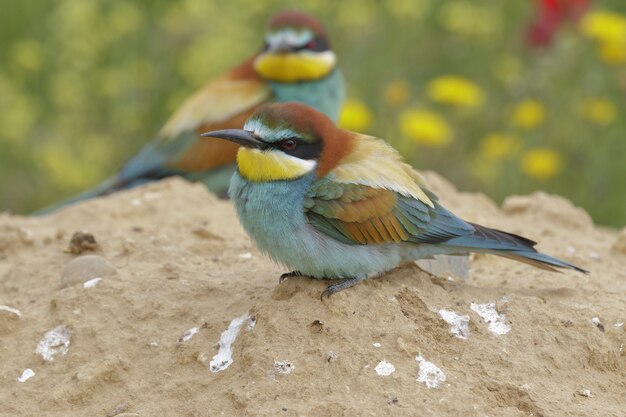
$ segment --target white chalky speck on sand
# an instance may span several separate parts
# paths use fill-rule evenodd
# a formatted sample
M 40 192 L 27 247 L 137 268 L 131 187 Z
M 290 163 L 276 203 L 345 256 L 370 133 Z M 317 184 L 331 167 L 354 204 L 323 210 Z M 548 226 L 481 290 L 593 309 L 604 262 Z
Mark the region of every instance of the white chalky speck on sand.
M 470 318 L 466 315 L 460 315 L 453 311 L 444 309 L 440 309 L 439 314 L 443 320 L 452 326 L 450 330 L 453 335 L 458 338 L 463 339 L 467 339 L 470 333 L 469 328 L 469 324 Z
M 291 362 L 287 361 L 275 361 L 274 364 L 275 371 L 281 374 L 289 374 L 293 372 L 295 368 L 295 367 Z
M 599 317 L 593 317 L 591 320 L 592 323 L 596 328 L 602 332 L 605 332 L 605 327 L 601 320 L 600 321 Z
M 440 384 L 446 380 L 446 376 L 443 371 L 431 362 L 427 361 L 420 355 L 415 358 L 419 363 L 419 372 L 418 376 L 417 381 L 425 383 L 428 388 L 437 388 Z
M 384 376 L 388 376 L 395 372 L 395 366 L 385 360 L 383 360 L 376 365 L 375 370 L 378 375 Z
M 219 348 L 217 354 L 212 357 L 209 368 L 211 372 L 219 372 L 228 368 L 233 363 L 232 354 L 232 345 L 236 339 L 241 327 L 245 321 L 250 320 L 250 317 L 247 313 L 237 318 L 233 319 L 226 330 L 221 333 L 219 344 Z M 249 321 L 249 326 L 253 322 Z
M 17 377 L 18 382 L 22 383 L 26 381 L 32 377 L 35 376 L 35 372 L 31 369 L 30 368 L 26 368 L 18 378 Z
M 247 253 L 243 253 L 238 255 L 240 259 L 245 260 L 251 259 L 252 258 L 252 254 L 248 252 Z
M 499 335 L 503 335 L 509 332 L 511 328 L 506 322 L 506 317 L 504 314 L 496 312 L 496 305 L 493 301 L 492 303 L 479 304 L 471 303 L 470 308 L 480 316 L 488 325 L 488 330 L 493 333 Z
M 100 282 L 102 278 L 101 277 L 98 277 L 94 278 L 84 282 L 83 285 L 84 288 L 90 288 L 94 287 Z
M 0 310 L 5 311 L 10 314 L 14 316 L 15 318 L 19 318 L 22 316 L 20 311 L 18 309 L 14 308 L 4 305 L 0 305 Z
M 42 356 L 43 359 L 47 361 L 53 361 L 55 355 L 57 354 L 66 355 L 69 349 L 71 333 L 64 325 L 60 325 L 44 334 L 43 338 L 41 339 L 36 348 L 36 353 Z
M 199 332 L 199 328 L 198 327 L 194 327 L 187 330 L 182 334 L 178 340 L 178 343 L 183 343 L 188 341 L 192 339 L 194 335 L 198 333 Z

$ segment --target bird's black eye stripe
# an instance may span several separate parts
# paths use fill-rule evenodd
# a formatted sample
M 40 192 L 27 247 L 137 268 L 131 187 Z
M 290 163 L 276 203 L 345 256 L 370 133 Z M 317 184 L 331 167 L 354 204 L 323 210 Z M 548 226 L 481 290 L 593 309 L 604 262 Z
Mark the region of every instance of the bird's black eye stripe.
M 313 160 L 320 157 L 322 149 L 322 142 L 320 141 L 310 143 L 298 138 L 288 138 L 276 143 L 272 144 L 273 147 L 289 155 L 306 160 Z
M 312 40 L 312 41 L 308 43 L 309 47 L 309 49 L 318 52 L 322 52 L 330 49 L 330 47 L 329 43 L 326 38 L 321 37 L 317 37 Z
M 322 52 L 329 50 L 330 48 L 329 42 L 325 38 L 321 37 L 315 37 L 305 44 L 297 47 L 293 47 L 294 51 L 309 50 L 309 51 Z

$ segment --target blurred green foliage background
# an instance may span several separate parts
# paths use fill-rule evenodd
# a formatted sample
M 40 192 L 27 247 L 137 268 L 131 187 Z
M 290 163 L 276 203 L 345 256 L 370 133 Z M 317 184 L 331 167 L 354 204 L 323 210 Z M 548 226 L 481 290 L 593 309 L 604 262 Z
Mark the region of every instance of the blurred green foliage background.
M 342 118 L 343 126 L 386 138 L 418 168 L 437 170 L 462 189 L 483 191 L 496 199 L 540 189 L 561 194 L 587 209 L 598 223 L 616 226 L 626 224 L 626 120 L 623 106 L 626 90 L 626 1 L 593 1 L 583 15 L 560 22 L 549 45 L 537 46 L 528 41 L 527 30 L 539 12 L 533 1 L 487 0 L 381 0 L 377 1 L 321 0 L 305 2 L 228 0 L 137 0 L 133 1 L 61 0 L 54 1 L 4 2 L 0 16 L 0 208 L 25 213 L 88 188 L 113 173 L 154 134 L 186 96 L 212 78 L 254 53 L 261 45 L 265 20 L 274 12 L 294 5 L 319 17 L 328 28 L 348 83 L 349 102 Z

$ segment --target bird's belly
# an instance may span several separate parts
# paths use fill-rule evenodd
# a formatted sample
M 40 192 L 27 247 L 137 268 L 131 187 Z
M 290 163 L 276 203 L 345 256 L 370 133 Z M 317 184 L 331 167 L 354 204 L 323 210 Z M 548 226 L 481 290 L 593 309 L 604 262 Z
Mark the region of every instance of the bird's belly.
M 278 252 L 274 246 L 274 254 L 267 250 L 271 256 L 291 269 L 299 271 L 308 276 L 321 279 L 332 278 L 365 278 L 385 272 L 397 266 L 402 262 L 398 248 L 394 245 L 379 245 L 375 246 L 347 245 L 321 233 L 307 223 L 295 231 L 292 241 L 285 246 L 279 245 Z M 265 242 L 270 244 L 275 242 Z
M 304 187 L 296 182 L 251 183 L 243 179 L 236 173 L 231 182 L 230 194 L 244 228 L 256 243 L 260 250 L 276 261 L 293 270 L 297 270 L 308 276 L 321 279 L 330 278 L 364 278 L 385 272 L 399 265 L 403 260 L 403 248 L 396 244 L 372 245 L 346 245 L 318 231 L 307 222 L 303 209 Z

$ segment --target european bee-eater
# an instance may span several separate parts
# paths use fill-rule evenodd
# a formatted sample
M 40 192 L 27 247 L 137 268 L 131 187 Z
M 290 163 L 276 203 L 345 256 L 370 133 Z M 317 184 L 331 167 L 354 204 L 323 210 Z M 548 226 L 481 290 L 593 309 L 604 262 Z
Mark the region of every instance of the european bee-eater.
M 326 33 L 321 23 L 307 14 L 296 11 L 282 11 L 269 20 L 262 50 L 225 74 L 213 80 L 189 98 L 167 122 L 154 139 L 143 147 L 137 155 L 130 159 L 116 176 L 105 181 L 94 189 L 79 195 L 61 204 L 43 211 L 48 212 L 58 207 L 174 175 L 180 175 L 190 180 L 203 182 L 209 189 L 219 194 L 225 194 L 233 171 L 238 146 L 234 143 L 200 140 L 197 133 L 215 129 L 241 128 L 245 120 L 263 103 L 274 101 L 295 101 L 304 103 L 321 111 L 336 121 L 345 96 L 343 79 L 337 64 L 337 58 L 331 47 Z
M 464 221 L 439 204 L 436 195 L 428 190 L 420 174 L 404 161 L 396 150 L 380 139 L 340 129 L 323 113 L 299 103 L 277 103 L 262 106 L 246 121 L 243 130 L 231 129 L 208 132 L 201 136 L 221 138 L 241 146 L 237 154 L 237 169 L 231 180 L 229 192 L 243 227 L 256 243 L 260 250 L 282 265 L 295 270 L 280 277 L 303 275 L 319 279 L 341 279 L 339 283 L 327 287 L 322 297 L 352 286 L 361 281 L 388 271 L 404 263 L 436 255 L 464 254 L 470 252 L 490 253 L 524 262 L 543 269 L 567 268 L 585 272 L 580 268 L 537 251 L 533 248 L 536 243 L 524 237 Z

